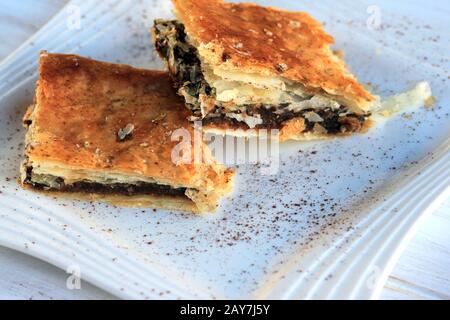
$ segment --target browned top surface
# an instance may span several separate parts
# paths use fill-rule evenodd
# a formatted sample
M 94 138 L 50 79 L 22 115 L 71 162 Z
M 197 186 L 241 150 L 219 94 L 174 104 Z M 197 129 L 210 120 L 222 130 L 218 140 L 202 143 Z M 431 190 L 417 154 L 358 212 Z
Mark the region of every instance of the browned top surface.
M 31 147 L 26 151 L 30 160 L 47 160 L 75 168 L 96 169 L 106 173 L 111 171 L 144 175 L 179 185 L 194 186 L 203 186 L 205 178 L 215 183 L 222 183 L 223 167 L 215 165 L 177 165 L 172 162 L 171 157 L 172 150 L 178 142 L 171 142 L 172 131 L 185 127 L 192 135 L 192 126 L 187 120 L 189 112 L 174 91 L 165 72 L 141 70 L 127 66 L 99 62 L 73 55 L 51 54 L 42 53 L 40 58 L 38 87 L 36 93 L 37 102 L 33 117 L 33 131 Z M 128 124 L 134 125 L 134 130 L 127 140 L 119 141 L 117 133 Z
M 331 94 L 340 96 L 344 99 L 363 109 L 375 98 L 361 86 L 353 75 L 351 75 L 342 61 L 334 55 L 330 48 L 333 38 L 325 32 L 321 24 L 306 13 L 302 12 L 291 12 L 268 7 L 263 7 L 249 3 L 226 3 L 220 0 L 173 0 L 177 16 L 184 24 L 188 34 L 197 44 L 204 60 L 213 66 L 219 66 L 224 69 L 260 73 L 271 76 L 278 75 L 302 84 L 313 90 L 322 89 Z

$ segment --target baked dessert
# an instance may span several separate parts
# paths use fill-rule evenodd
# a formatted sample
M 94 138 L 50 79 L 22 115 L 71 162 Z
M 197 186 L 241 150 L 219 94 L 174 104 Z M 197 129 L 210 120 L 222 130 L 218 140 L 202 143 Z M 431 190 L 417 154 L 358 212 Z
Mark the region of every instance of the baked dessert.
M 186 119 L 189 115 L 182 100 L 174 91 L 166 72 L 135 69 L 128 66 L 100 62 L 74 55 L 52 54 L 43 52 L 40 56 L 39 74 L 34 105 L 29 108 L 23 120 L 28 129 L 26 137 L 25 159 L 21 167 L 21 180 L 24 187 L 60 194 L 69 194 L 83 199 L 104 200 L 118 205 L 151 207 L 196 212 L 214 211 L 221 197 L 231 190 L 233 171 L 213 161 L 206 146 L 201 145 L 204 155 L 203 163 L 191 161 L 173 161 L 172 152 L 180 141 L 172 141 L 171 134 L 178 129 L 183 129 L 193 135 L 192 124 Z
M 240 135 L 249 135 L 260 129 L 280 129 L 280 140 L 322 138 L 365 131 L 370 123 L 371 108 L 377 103 L 377 98 L 368 92 L 351 73 L 344 62 L 330 47 L 334 40 L 324 30 L 320 23 L 304 12 L 291 12 L 249 3 L 230 3 L 219 0 L 172 0 L 177 20 L 156 20 L 152 32 L 157 52 L 165 60 L 178 93 L 183 97 L 192 114 L 192 120 L 202 119 L 205 131 L 223 133 L 228 129 L 241 129 L 234 132 Z

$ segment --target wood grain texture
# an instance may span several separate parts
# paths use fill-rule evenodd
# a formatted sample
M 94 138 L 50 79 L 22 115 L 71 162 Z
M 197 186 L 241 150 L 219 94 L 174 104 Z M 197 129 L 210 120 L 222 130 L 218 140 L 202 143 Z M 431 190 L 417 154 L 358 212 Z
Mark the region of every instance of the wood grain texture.
M 420 229 L 403 254 L 397 265 L 393 271 L 385 287 L 382 298 L 387 299 L 395 298 L 408 299 L 450 299 L 450 199 L 448 199 L 429 219 Z
M 106 300 L 114 299 L 114 297 L 87 283 L 81 282 L 80 289 L 69 290 L 66 285 L 67 280 L 70 275 L 59 269 L 46 263 L 20 253 L 18 253 L 6 248 L 0 247 L 0 299 L 5 300 L 15 299 L 40 300 L 69 299 L 97 299 Z
M 388 280 L 381 297 L 385 299 L 450 299 L 450 199 L 448 199 L 430 218 L 420 229 L 403 254 Z M 5 248 L 0 247 L 0 299 L 113 299 L 110 295 L 86 283 L 82 283 L 81 290 L 68 290 L 66 287 L 67 273 L 41 261 Z M 31 9 L 19 12 L 13 1 L 4 1 L 0 2 L 0 53 L 0 59 L 4 58 L 28 38 L 56 13 L 68 1 L 64 0 L 21 0 L 21 7 L 26 7 Z

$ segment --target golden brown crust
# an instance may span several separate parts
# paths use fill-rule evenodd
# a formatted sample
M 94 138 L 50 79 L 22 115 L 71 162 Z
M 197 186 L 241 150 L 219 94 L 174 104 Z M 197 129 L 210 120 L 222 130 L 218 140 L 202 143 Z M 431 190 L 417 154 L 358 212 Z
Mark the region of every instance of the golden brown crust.
M 166 72 L 135 69 L 128 66 L 100 62 L 74 55 L 52 54 L 42 53 L 40 57 L 38 86 L 36 92 L 36 104 L 31 117 L 32 123 L 27 139 L 26 155 L 30 164 L 37 166 L 50 164 L 70 170 L 78 170 L 93 171 L 107 175 L 111 173 L 147 177 L 153 179 L 159 183 L 202 190 L 208 193 L 222 194 L 224 190 L 228 190 L 232 174 L 219 164 L 175 164 L 171 158 L 172 150 L 180 142 L 171 140 L 172 133 L 178 129 L 185 129 L 193 136 L 193 127 L 187 119 L 189 113 L 180 98 L 175 94 Z M 135 128 L 123 142 L 118 137 L 118 131 L 124 128 L 131 123 Z M 30 119 L 30 113 L 25 116 Z
M 306 127 L 304 118 L 294 118 L 284 123 L 283 126 L 280 130 L 279 137 L 280 142 L 282 142 L 288 140 L 292 137 L 299 133 L 304 131 Z
M 332 37 L 325 32 L 321 24 L 306 13 L 302 12 L 291 12 L 269 7 L 263 7 L 250 3 L 226 3 L 220 0 L 173 0 L 177 17 L 182 21 L 190 38 L 196 45 L 203 61 L 215 68 L 261 74 L 265 76 L 278 76 L 303 85 L 309 90 L 314 91 L 322 90 L 331 95 L 338 97 L 352 107 L 367 111 L 375 99 L 357 80 L 348 70 L 344 62 L 331 51 L 330 46 L 334 41 Z

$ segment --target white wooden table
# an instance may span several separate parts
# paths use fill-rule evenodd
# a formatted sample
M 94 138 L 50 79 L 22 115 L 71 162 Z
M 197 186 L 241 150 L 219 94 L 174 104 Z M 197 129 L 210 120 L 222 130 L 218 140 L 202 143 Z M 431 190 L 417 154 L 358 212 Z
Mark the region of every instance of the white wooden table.
M 383 299 L 450 299 L 450 199 L 448 199 L 421 228 L 409 245 L 389 278 L 382 295 Z M 81 290 L 68 290 L 66 286 L 67 274 L 53 266 L 28 256 L 0 247 L 0 299 L 114 299 L 110 295 L 86 283 L 82 283 Z M 26 12 L 13 12 L 8 0 L 0 1 L 0 59 L 4 58 L 36 31 L 65 4 L 68 0 L 20 0 L 29 3 L 30 10 Z

